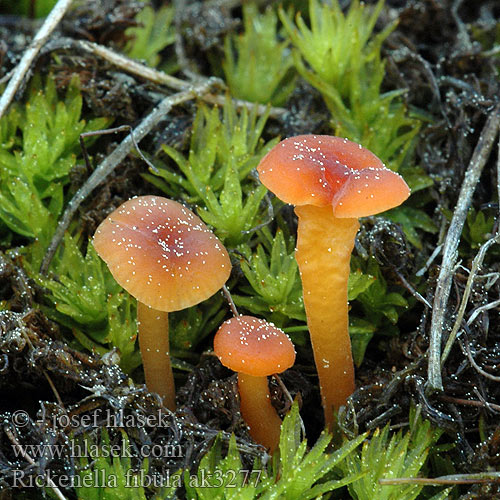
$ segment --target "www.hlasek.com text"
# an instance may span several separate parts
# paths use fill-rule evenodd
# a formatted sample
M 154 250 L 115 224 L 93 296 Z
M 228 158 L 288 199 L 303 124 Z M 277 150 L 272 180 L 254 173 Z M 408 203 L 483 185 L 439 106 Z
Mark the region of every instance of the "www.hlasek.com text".
M 29 456 L 34 459 L 42 458 L 49 459 L 54 459 L 66 457 L 77 458 L 93 458 L 102 457 L 107 458 L 111 457 L 126 458 L 145 458 L 149 457 L 158 458 L 183 458 L 183 451 L 181 445 L 163 444 L 146 444 L 134 446 L 127 442 L 119 444 L 103 443 L 99 444 L 91 443 L 86 440 L 78 441 L 71 440 L 68 444 L 61 445 L 55 444 L 47 445 L 49 444 L 26 445 L 18 444 L 12 445 L 13 454 L 18 458 Z

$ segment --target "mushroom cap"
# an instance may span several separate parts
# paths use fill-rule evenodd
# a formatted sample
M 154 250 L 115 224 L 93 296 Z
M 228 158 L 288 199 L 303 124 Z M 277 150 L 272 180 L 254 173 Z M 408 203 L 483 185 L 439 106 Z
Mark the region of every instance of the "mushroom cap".
M 338 137 L 323 135 L 301 135 L 283 140 L 267 153 L 257 168 L 261 182 L 279 198 L 287 203 L 298 205 L 332 206 L 335 217 L 354 218 L 376 214 L 399 205 L 409 196 L 410 190 L 402 177 L 385 166 L 377 156 L 357 143 Z
M 195 214 L 183 205 L 167 198 L 155 196 L 143 196 L 133 198 L 124 203 L 106 218 L 98 227 L 94 237 L 93 243 L 97 252 L 106 263 L 117 282 L 139 301 L 155 309 L 168 312 L 183 309 L 199 303 L 214 294 L 228 279 L 231 269 L 231 264 L 227 251 L 219 240 Z
M 295 359 L 295 350 L 292 342 L 284 332 L 270 323 L 255 317 L 241 315 L 224 322 L 219 329 L 214 338 L 214 351 L 223 365 L 234 371 L 258 377 L 270 375 L 274 373 L 280 373 L 293 366 Z

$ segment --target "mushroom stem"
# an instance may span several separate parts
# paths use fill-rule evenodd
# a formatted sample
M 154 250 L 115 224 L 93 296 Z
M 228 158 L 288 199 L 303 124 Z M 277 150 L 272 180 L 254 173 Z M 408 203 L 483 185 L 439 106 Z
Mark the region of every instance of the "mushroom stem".
M 356 218 L 335 218 L 331 206 L 321 207 L 310 205 L 304 205 L 294 208 L 299 219 L 296 257 L 301 275 L 307 320 L 320 384 L 326 426 L 333 431 L 334 411 L 346 402 L 347 397 L 354 391 L 354 370 L 348 326 L 348 280 L 350 269 L 350 258 L 359 224 Z
M 238 386 L 240 397 L 240 410 L 243 418 L 249 427 L 249 431 L 252 438 L 257 442 L 268 448 L 271 454 L 278 447 L 282 422 L 271 402 L 267 377 L 253 376 L 239 372 L 238 375 Z
M 175 398 L 175 387 L 170 358 L 169 345 L 169 334 L 168 313 L 150 307 L 139 301 L 137 303 L 137 318 L 138 326 L 139 344 L 145 376 L 146 385 L 149 391 L 158 393 L 163 399 L 163 403 L 165 407 L 173 411 L 176 409 Z

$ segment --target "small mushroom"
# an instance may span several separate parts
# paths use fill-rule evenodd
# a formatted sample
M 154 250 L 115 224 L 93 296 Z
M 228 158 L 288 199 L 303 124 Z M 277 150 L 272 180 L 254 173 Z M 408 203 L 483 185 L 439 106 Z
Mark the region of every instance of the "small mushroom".
M 93 242 L 95 249 L 108 266 L 117 282 L 138 300 L 138 327 L 139 341 L 147 388 L 164 398 L 164 405 L 171 410 L 175 409 L 175 388 L 169 352 L 168 312 L 179 310 L 192 306 L 208 298 L 224 285 L 231 271 L 231 264 L 226 250 L 220 241 L 192 211 L 177 202 L 157 196 L 140 196 L 125 202 L 104 220 L 97 229 Z
M 240 407 L 242 416 L 249 427 L 250 434 L 254 440 L 269 449 L 271 453 L 275 450 L 279 443 L 281 420 L 271 403 L 268 384 L 267 376 L 284 371 L 293 365 L 295 360 L 295 352 L 293 344 L 285 333 L 274 325 L 263 320 L 250 316 L 236 316 L 222 324 L 214 339 L 214 351 L 223 365 L 238 373 L 238 386 L 240 397 Z
M 359 226 L 358 217 L 372 215 L 400 205 L 410 194 L 410 190 L 401 176 L 385 167 L 378 157 L 358 144 L 338 137 L 317 135 L 303 135 L 286 139 L 273 148 L 262 160 L 257 168 L 261 182 L 283 201 L 296 205 L 295 211 L 298 217 L 298 236 L 296 254 L 303 286 L 304 302 L 314 355 L 319 378 L 326 423 L 329 429 L 333 428 L 333 412 L 346 402 L 347 397 L 354 391 L 354 370 L 348 326 L 347 286 L 350 268 L 350 257 Z

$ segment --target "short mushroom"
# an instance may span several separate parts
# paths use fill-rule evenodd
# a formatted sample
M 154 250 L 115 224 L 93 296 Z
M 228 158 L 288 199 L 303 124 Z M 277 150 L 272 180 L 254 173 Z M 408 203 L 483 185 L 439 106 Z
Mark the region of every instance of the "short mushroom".
M 186 207 L 172 200 L 155 196 L 140 196 L 125 202 L 104 220 L 97 229 L 93 242 L 95 249 L 108 266 L 117 282 L 138 300 L 138 327 L 139 341 L 147 388 L 164 398 L 164 405 L 170 409 L 175 409 L 175 388 L 169 352 L 168 312 L 184 309 L 205 300 L 221 288 L 229 276 L 231 269 L 229 257 L 223 245 L 198 217 Z
M 283 201 L 296 205 L 295 211 L 299 219 L 296 255 L 301 275 L 307 320 L 320 384 L 326 424 L 331 430 L 333 426 L 333 412 L 346 402 L 347 397 L 354 391 L 354 370 L 348 326 L 347 286 L 350 268 L 350 257 L 359 226 L 358 218 L 378 213 L 399 205 L 410 195 L 410 190 L 401 176 L 385 167 L 378 157 L 358 144 L 338 137 L 317 135 L 303 135 L 286 139 L 273 148 L 262 160 L 257 168 L 261 182 Z
M 273 452 L 279 443 L 281 420 L 271 403 L 267 377 L 275 373 L 280 373 L 292 366 L 295 360 L 295 352 L 293 344 L 285 333 L 274 325 L 263 320 L 250 316 L 239 315 L 222 324 L 214 339 L 214 351 L 223 365 L 238 373 L 238 386 L 240 397 L 240 405 L 242 417 L 249 427 L 252 438 Z

